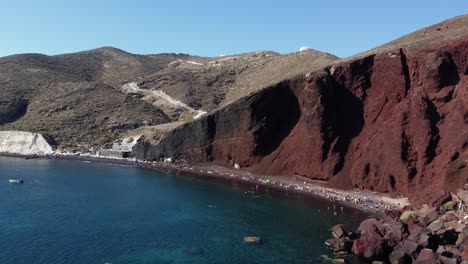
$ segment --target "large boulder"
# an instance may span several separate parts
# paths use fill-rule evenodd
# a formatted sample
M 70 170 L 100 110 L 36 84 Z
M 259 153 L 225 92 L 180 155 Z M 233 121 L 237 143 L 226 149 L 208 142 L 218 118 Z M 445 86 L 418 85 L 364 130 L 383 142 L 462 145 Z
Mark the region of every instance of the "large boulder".
M 438 220 L 434 221 L 427 226 L 428 229 L 432 231 L 430 232 L 436 232 L 442 228 L 443 226 L 444 228 L 444 224 L 441 220 Z
M 422 249 L 418 255 L 417 259 L 415 260 L 414 264 L 437 264 L 437 260 L 436 256 L 432 250 L 428 249 Z
M 336 238 L 340 238 L 347 237 L 349 236 L 349 232 L 344 225 L 339 224 L 334 226 L 331 229 L 332 235 Z
M 451 200 L 451 197 L 449 193 L 445 191 L 441 191 L 434 196 L 436 197 L 433 201 L 431 205 L 434 207 L 438 208 L 442 205 Z
M 468 190 L 463 190 L 459 189 L 457 193 L 458 197 L 466 204 L 468 204 Z
M 426 226 L 438 218 L 439 214 L 438 210 L 436 207 L 432 207 L 424 206 L 420 210 L 419 209 L 417 213 L 419 221 L 423 226 Z
M 354 240 L 352 248 L 352 253 L 360 257 L 371 260 L 381 260 L 385 257 L 384 250 L 384 241 L 382 237 L 378 233 L 374 232 L 370 233 L 369 231 L 365 236 L 360 238 L 361 239 Z
M 372 231 L 376 228 L 381 224 L 381 221 L 377 219 L 373 218 L 369 218 L 363 221 L 362 221 L 357 230 L 357 233 L 364 235 L 368 230 Z
M 416 251 L 418 247 L 418 243 L 415 242 L 410 240 L 406 240 L 402 243 L 401 247 L 401 251 L 402 249 L 406 254 L 411 255 Z
M 460 255 L 460 256 L 463 261 L 468 261 L 468 245 L 465 244 L 464 248 Z
M 400 248 L 395 248 L 397 249 L 393 250 L 389 256 L 389 262 L 392 264 L 410 264 L 413 262 L 411 256 L 407 254 L 404 250 Z

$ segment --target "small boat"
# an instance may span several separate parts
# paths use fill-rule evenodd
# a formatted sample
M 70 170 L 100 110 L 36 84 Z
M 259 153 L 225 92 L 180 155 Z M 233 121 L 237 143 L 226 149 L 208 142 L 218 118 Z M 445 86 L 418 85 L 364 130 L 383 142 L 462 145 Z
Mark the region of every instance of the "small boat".
M 9 182 L 11 184 L 22 184 L 25 182 L 21 179 L 10 179 Z

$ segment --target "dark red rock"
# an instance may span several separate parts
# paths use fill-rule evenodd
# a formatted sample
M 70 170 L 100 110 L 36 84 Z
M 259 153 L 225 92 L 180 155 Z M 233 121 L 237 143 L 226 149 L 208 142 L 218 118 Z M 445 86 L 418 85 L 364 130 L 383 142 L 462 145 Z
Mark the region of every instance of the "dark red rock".
M 465 245 L 462 252 L 461 252 L 460 256 L 462 260 L 468 261 L 468 245 L 465 244 Z
M 443 217 L 443 220 L 447 222 L 451 222 L 458 221 L 459 219 L 456 215 L 451 212 L 446 213 Z
M 417 213 L 419 222 L 424 226 L 426 226 L 439 217 L 439 213 L 437 208 L 435 207 L 422 207 Z
M 410 255 L 414 253 L 417 249 L 418 248 L 418 244 L 416 242 L 409 240 L 405 240 L 402 245 L 401 248 L 406 254 Z
M 373 232 L 373 231 L 378 229 L 378 227 L 381 223 L 381 221 L 377 219 L 373 218 L 369 218 L 363 221 L 362 221 L 357 230 L 357 233 L 363 235 L 367 232 Z
M 462 233 L 463 234 L 459 234 L 458 237 L 457 241 L 455 243 L 456 246 L 460 247 L 465 244 L 468 244 L 468 240 L 467 238 L 468 236 Z
M 389 256 L 389 262 L 392 264 L 412 264 L 413 262 L 412 258 L 406 253 L 401 249 L 397 248 L 398 249 L 393 250 Z
M 300 175 L 311 178 L 329 180 L 330 187 L 343 188 L 362 188 L 381 192 L 396 193 L 409 197 L 414 204 L 430 203 L 436 191 L 443 189 L 453 192 L 468 181 L 468 134 L 461 131 L 468 131 L 467 113 L 468 109 L 468 73 L 467 60 L 468 44 L 467 15 L 436 26 L 447 29 L 447 37 L 433 37 L 436 27 L 427 28 L 413 36 L 424 39 L 424 44 L 416 43 L 394 44 L 392 49 L 372 52 L 336 64 L 319 71 L 281 82 L 261 90 L 197 120 L 186 124 L 169 133 L 156 147 L 143 140 L 135 146 L 133 155 L 138 158 L 156 160 L 162 157 L 180 158 L 193 162 L 212 162 L 228 166 L 234 162 L 249 168 L 255 173 L 271 175 Z
M 353 241 L 352 252 L 354 254 L 361 257 L 372 260 L 379 260 L 383 258 L 384 254 L 384 249 L 383 247 L 384 243 L 383 232 L 379 228 L 381 229 L 382 221 L 372 218 L 370 218 L 363 221 L 356 232 L 360 233 L 360 238 Z
M 447 191 L 441 190 L 434 196 L 436 197 L 438 197 L 433 200 L 432 204 L 432 207 L 438 208 L 447 202 L 451 200 L 451 196 L 450 195 Z
M 409 217 L 406 222 L 408 229 L 408 230 L 411 234 L 415 229 L 424 227 L 416 220 L 412 217 Z
M 384 241 L 382 237 L 375 233 L 371 233 L 373 234 L 368 234 L 363 238 L 358 239 L 353 241 L 352 253 L 358 256 L 371 260 L 380 260 L 384 258 L 384 252 L 383 245 Z
M 428 249 L 422 249 L 418 255 L 414 263 L 417 264 L 435 264 L 437 263 L 436 258 L 436 256 L 432 250 Z
M 387 217 L 394 219 L 399 219 L 402 213 L 402 211 L 398 210 L 384 210 L 384 216 Z
M 435 232 L 439 230 L 443 227 L 444 227 L 444 223 L 442 221 L 438 220 L 434 221 L 426 227 L 429 229 L 433 232 Z
M 418 227 L 414 229 L 407 238 L 409 240 L 411 240 L 420 243 L 421 238 L 424 236 L 426 236 L 431 233 L 431 230 L 422 227 Z M 426 238 L 425 238 L 426 240 L 428 239 Z

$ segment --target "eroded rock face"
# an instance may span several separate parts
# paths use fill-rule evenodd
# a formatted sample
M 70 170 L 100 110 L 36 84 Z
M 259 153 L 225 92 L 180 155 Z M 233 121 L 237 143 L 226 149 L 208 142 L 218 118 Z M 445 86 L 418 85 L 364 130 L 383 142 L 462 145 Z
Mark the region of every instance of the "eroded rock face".
M 40 155 L 49 154 L 53 149 L 47 141 L 41 134 L 28 132 L 16 131 L 0 131 L 0 153 L 18 154 L 27 155 Z
M 231 166 L 236 162 L 261 174 L 292 175 L 296 174 L 311 178 L 329 180 L 330 185 L 343 188 L 358 187 L 382 192 L 399 193 L 409 197 L 413 203 L 422 203 L 433 194 L 433 190 L 445 189 L 453 191 L 468 181 L 468 67 L 467 63 L 468 37 L 457 41 L 433 43 L 425 46 L 409 47 L 374 54 L 341 63 L 310 74 L 285 81 L 256 93 L 199 120 L 176 129 L 155 147 L 143 142 L 136 147 L 134 155 L 139 158 L 156 159 L 167 156 L 198 162 L 214 162 Z

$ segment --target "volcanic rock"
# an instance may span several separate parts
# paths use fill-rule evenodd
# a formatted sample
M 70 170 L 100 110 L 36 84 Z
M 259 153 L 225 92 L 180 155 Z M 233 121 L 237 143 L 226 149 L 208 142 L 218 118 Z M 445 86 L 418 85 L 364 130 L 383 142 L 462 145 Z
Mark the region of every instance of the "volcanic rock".
M 435 196 L 437 197 L 432 203 L 432 207 L 434 207 L 438 208 L 442 205 L 451 200 L 451 197 L 449 193 L 445 191 L 441 190 L 438 195 Z
M 436 256 L 432 250 L 428 249 L 422 249 L 414 263 L 417 264 L 436 264 Z
M 457 193 L 458 197 L 466 204 L 468 204 L 468 190 L 463 190 L 459 189 Z
M 392 252 L 389 256 L 389 262 L 392 264 L 410 264 L 413 262 L 411 257 L 401 249 L 399 248 L 394 249 Z
M 435 192 L 443 189 L 454 192 L 456 188 L 466 183 L 468 178 L 468 134 L 459 132 L 468 130 L 466 97 L 467 90 L 468 14 L 424 29 L 371 51 L 337 62 L 330 66 L 271 85 L 205 116 L 198 120 L 179 127 L 167 135 L 156 145 L 141 141 L 136 147 L 133 155 L 138 158 L 153 160 L 168 156 L 195 162 L 213 162 L 227 166 L 236 163 L 259 174 L 278 175 L 299 175 L 315 179 L 329 180 L 329 186 L 340 188 L 362 188 L 381 192 L 396 193 L 409 197 L 414 204 L 430 203 Z
M 468 261 L 468 245 L 465 244 L 465 245 L 462 252 L 461 252 L 460 256 L 462 260 L 467 261 Z
M 439 215 L 438 209 L 435 207 L 430 207 L 424 206 L 426 207 L 423 207 L 417 212 L 419 221 L 423 226 L 427 226 L 429 224 L 433 221 L 437 219 Z
M 340 225 L 335 225 L 335 226 L 331 228 L 332 233 L 335 238 L 340 238 L 347 237 L 349 234 L 345 227 L 346 226 Z

